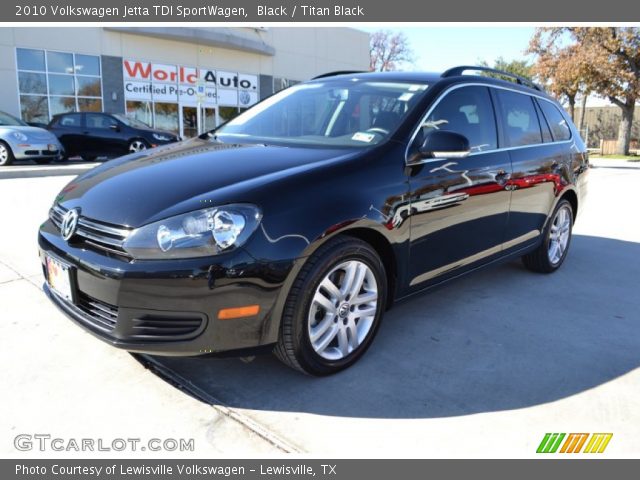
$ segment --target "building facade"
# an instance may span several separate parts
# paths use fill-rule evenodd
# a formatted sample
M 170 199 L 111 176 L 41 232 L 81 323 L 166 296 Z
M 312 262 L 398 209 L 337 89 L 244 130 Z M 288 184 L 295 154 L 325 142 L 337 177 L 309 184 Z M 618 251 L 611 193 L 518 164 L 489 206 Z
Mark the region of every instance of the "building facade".
M 369 62 L 368 33 L 346 28 L 211 28 L 157 27 L 12 27 L 0 29 L 0 109 L 33 123 L 47 123 L 54 114 L 70 111 L 102 111 L 127 114 L 153 127 L 173 131 L 184 137 L 190 137 L 219 125 L 260 100 L 283 88 L 326 72 L 346 70 L 367 70 Z

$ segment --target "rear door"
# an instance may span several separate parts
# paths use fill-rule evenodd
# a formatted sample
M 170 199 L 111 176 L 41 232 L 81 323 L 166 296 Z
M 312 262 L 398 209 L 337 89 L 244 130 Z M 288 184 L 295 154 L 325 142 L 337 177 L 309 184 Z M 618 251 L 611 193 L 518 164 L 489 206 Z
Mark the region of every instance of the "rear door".
M 505 143 L 509 148 L 513 171 L 509 184 L 512 193 L 509 219 L 505 241 L 512 246 L 524 246 L 528 243 L 534 242 L 542 231 L 557 194 L 562 188 L 562 178 L 560 174 L 567 150 L 566 142 L 554 142 L 549 126 L 542 114 L 536 98 L 528 94 L 504 89 L 494 89 L 502 133 Z
M 508 218 L 510 192 L 505 188 L 511 171 L 509 152 L 499 150 L 496 121 L 492 99 L 487 86 L 468 85 L 456 88 L 445 94 L 431 109 L 411 148 L 415 148 L 430 130 L 435 129 L 452 131 L 467 136 L 473 153 L 465 158 L 428 159 L 418 166 L 411 167 L 410 178 L 411 226 L 409 286 L 418 288 L 455 274 L 466 267 L 488 261 L 501 250 Z
M 49 128 L 58 138 L 62 144 L 68 156 L 73 156 L 82 153 L 84 148 L 84 139 L 82 121 L 82 114 L 78 113 L 69 113 L 60 115 L 53 121 Z

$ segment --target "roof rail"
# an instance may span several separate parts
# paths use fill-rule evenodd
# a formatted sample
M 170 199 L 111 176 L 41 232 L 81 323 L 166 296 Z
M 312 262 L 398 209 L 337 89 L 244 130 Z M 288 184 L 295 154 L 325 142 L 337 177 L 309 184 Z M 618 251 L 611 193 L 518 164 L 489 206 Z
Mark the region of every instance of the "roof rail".
M 466 71 L 478 71 L 492 73 L 512 78 L 516 81 L 517 84 L 524 85 L 537 90 L 544 91 L 541 87 L 529 79 L 510 72 L 483 66 L 458 66 L 449 69 L 442 73 L 441 77 L 445 78 L 447 77 L 460 76 Z
M 350 70 L 345 70 L 343 71 L 335 71 L 322 74 L 319 75 L 312 78 L 312 80 L 314 80 L 324 78 L 341 75 L 357 74 L 364 73 L 368 73 L 364 71 Z

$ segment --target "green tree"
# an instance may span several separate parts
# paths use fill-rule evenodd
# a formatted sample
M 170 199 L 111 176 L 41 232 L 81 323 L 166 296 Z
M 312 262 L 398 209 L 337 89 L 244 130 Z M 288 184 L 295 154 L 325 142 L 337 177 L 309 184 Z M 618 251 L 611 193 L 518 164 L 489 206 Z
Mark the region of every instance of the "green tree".
M 500 56 L 494 61 L 493 65 L 489 65 L 486 60 L 480 61 L 480 66 L 492 68 L 514 74 L 526 78 L 531 78 L 533 73 L 532 68 L 532 64 L 526 60 L 511 60 L 509 61 Z M 508 80 L 511 78 L 502 76 L 496 74 L 487 74 L 487 75 Z

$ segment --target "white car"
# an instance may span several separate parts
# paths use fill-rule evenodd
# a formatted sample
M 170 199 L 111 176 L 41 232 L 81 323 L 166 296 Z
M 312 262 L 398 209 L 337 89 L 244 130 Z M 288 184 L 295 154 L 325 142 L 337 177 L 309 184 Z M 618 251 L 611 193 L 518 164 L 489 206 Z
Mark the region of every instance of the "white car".
M 64 149 L 54 134 L 42 128 L 34 127 L 0 110 L 0 166 L 10 165 L 15 160 L 33 160 L 39 164 L 50 163 L 53 159 L 60 160 L 64 158 Z

